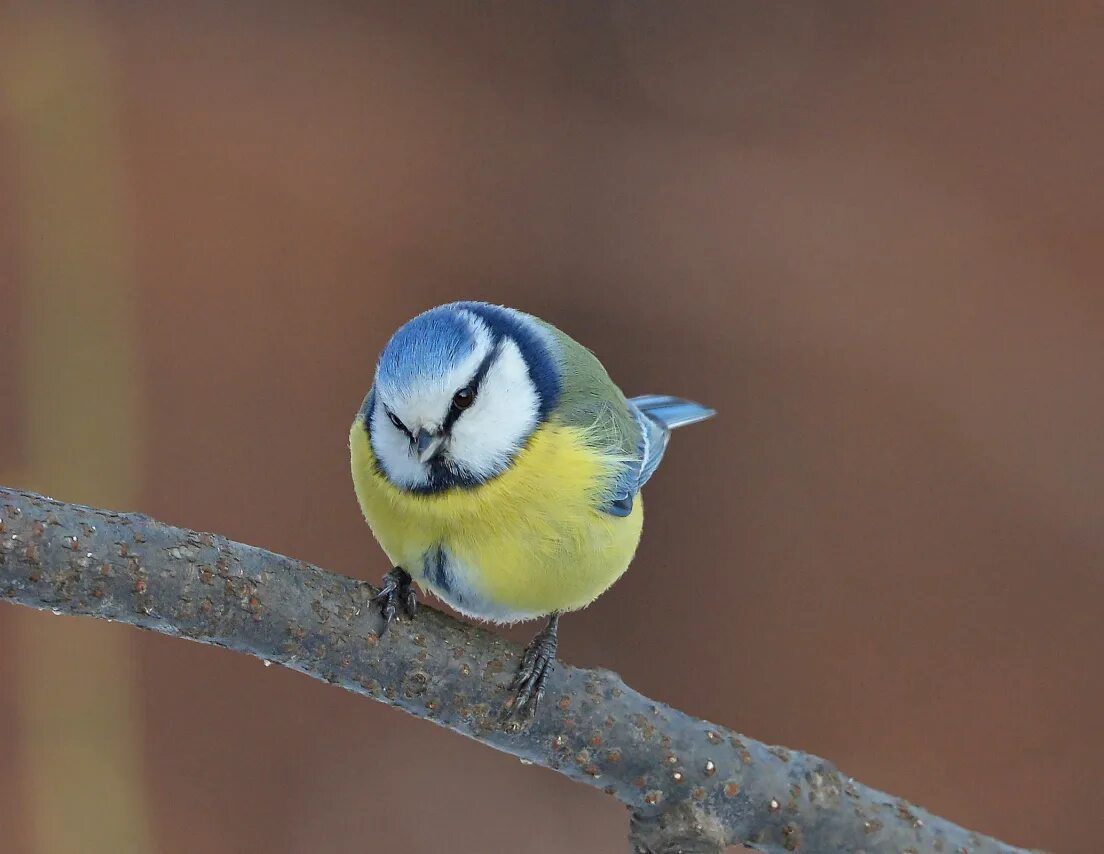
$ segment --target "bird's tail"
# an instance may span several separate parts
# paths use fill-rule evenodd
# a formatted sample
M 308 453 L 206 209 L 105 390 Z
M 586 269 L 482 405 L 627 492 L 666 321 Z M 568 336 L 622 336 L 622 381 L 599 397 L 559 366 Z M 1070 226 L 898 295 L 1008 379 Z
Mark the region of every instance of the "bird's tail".
M 671 396 L 659 395 L 645 395 L 629 399 L 644 416 L 668 431 L 683 426 L 704 420 L 716 414 L 715 410 L 691 401 Z

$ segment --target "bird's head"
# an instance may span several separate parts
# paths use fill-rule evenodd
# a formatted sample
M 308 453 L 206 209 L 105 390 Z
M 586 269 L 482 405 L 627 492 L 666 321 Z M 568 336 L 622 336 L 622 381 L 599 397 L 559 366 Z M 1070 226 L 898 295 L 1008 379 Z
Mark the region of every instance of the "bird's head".
M 382 472 L 394 485 L 410 491 L 433 492 L 455 486 L 475 486 L 507 470 L 519 449 L 552 409 L 561 388 L 550 334 L 526 314 L 481 303 L 455 303 L 434 308 L 410 320 L 395 333 L 382 352 L 376 369 L 375 384 L 362 406 L 361 417 Z

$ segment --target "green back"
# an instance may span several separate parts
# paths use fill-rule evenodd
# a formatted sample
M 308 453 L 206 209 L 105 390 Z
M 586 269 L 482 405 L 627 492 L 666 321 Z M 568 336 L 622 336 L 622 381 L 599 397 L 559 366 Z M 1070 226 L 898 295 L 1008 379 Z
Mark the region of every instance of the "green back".
M 550 332 L 559 346 L 562 363 L 562 388 L 560 401 L 552 417 L 560 422 L 592 430 L 597 445 L 634 459 L 641 444 L 640 426 L 632 413 L 620 388 L 614 383 L 601 363 L 591 351 L 552 325 L 535 318 L 533 319 Z

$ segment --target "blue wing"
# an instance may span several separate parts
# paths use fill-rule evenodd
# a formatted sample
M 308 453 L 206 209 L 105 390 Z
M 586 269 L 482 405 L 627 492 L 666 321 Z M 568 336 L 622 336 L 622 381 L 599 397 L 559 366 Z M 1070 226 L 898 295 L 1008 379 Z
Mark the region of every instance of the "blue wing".
M 636 419 L 641 431 L 641 439 L 635 459 L 627 462 L 611 498 L 603 507 L 603 511 L 616 516 L 628 516 L 632 509 L 634 496 L 653 474 L 662 459 L 670 437 L 670 430 L 706 419 L 715 414 L 715 410 L 690 401 L 670 396 L 648 395 L 629 399 L 628 403 L 630 411 Z

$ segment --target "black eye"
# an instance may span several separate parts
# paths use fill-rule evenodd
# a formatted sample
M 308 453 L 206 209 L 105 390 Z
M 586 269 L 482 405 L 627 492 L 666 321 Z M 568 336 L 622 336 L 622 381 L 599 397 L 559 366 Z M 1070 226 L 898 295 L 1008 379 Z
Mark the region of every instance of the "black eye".
M 402 422 L 394 413 L 388 412 L 388 416 L 392 424 L 403 433 L 409 434 L 409 432 Z
M 470 407 L 475 399 L 475 391 L 470 386 L 457 391 L 452 400 L 452 405 L 461 411 Z

